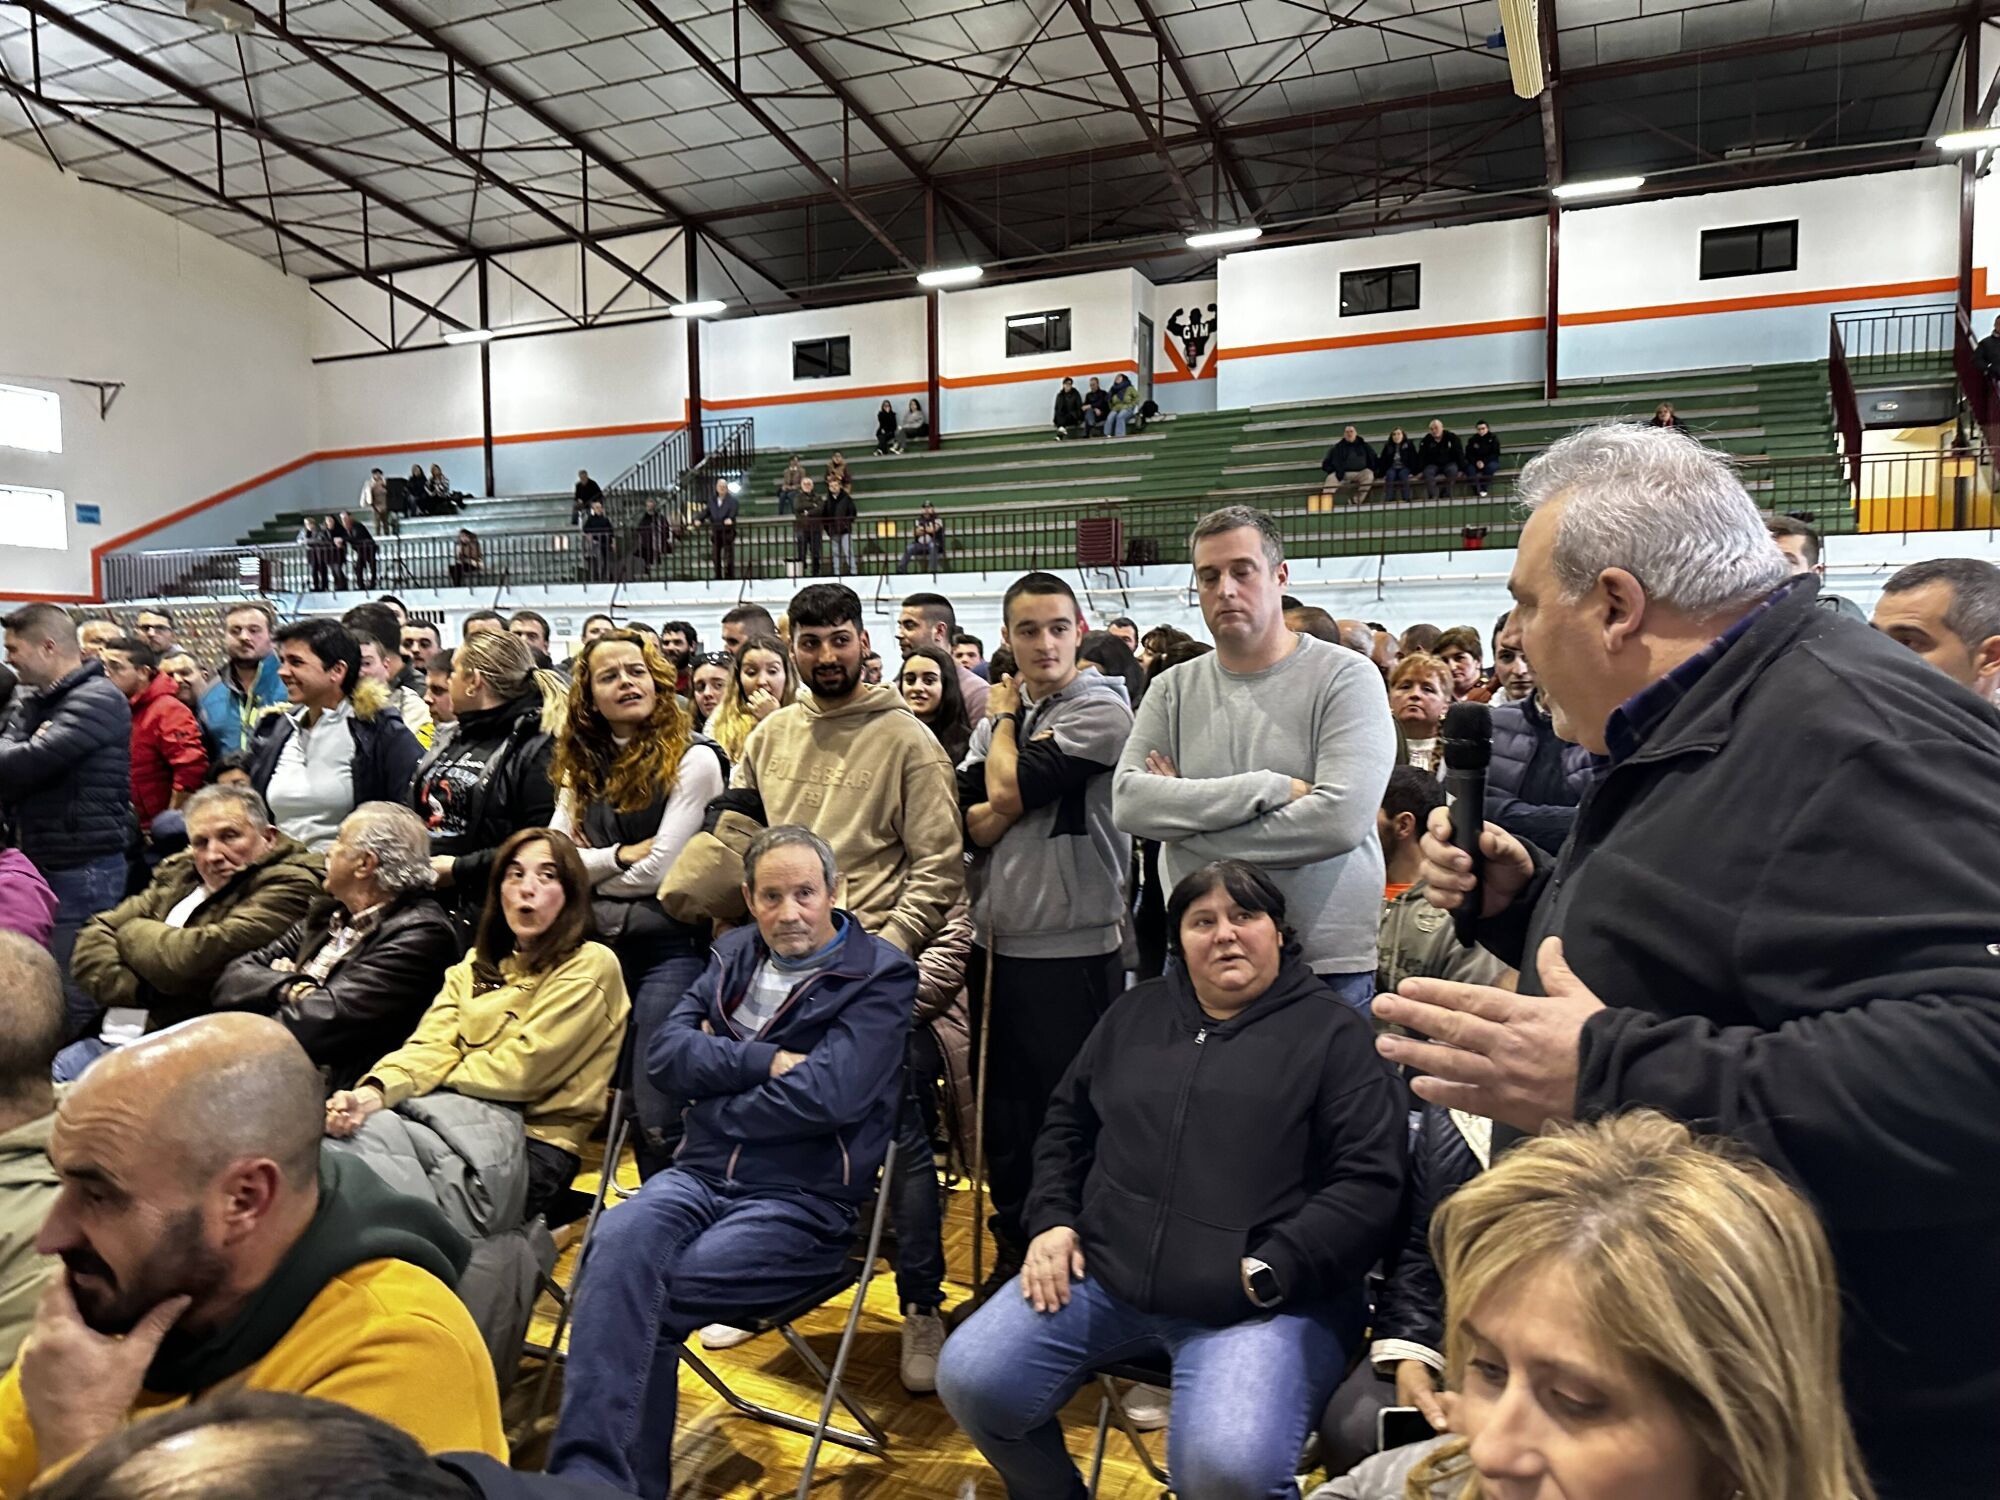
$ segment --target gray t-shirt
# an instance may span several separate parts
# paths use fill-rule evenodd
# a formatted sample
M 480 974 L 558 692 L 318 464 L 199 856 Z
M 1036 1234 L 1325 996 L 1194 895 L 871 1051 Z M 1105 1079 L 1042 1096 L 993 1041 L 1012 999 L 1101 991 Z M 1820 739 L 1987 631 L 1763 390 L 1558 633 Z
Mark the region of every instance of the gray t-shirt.
M 1235 857 L 1260 866 L 1282 890 L 1307 964 L 1321 974 L 1373 972 L 1385 873 L 1374 820 L 1396 755 L 1394 730 L 1381 676 L 1367 657 L 1303 636 L 1295 650 L 1262 673 L 1227 672 L 1214 652 L 1171 669 L 1149 686 L 1114 777 L 1114 819 L 1123 832 L 1162 842 L 1161 869 L 1168 888 L 1207 861 Z M 1156 776 L 1145 770 L 1146 756 L 1156 749 L 1175 762 L 1179 777 Z M 1310 795 L 1292 800 L 1293 778 L 1312 784 Z

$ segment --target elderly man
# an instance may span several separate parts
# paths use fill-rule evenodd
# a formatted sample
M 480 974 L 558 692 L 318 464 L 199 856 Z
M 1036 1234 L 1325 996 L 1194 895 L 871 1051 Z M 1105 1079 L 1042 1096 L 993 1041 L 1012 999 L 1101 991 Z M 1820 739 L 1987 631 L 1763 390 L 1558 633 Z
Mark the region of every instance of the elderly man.
M 43 1285 L 56 1264 L 36 1250 L 35 1240 L 59 1187 L 47 1155 L 55 1105 L 49 1070 L 63 1037 L 65 1014 L 61 977 L 49 952 L 17 932 L 0 932 L 0 990 L 8 999 L 0 1011 L 0 1370 L 10 1366 L 32 1323 Z
M 322 1157 L 320 1079 L 302 1050 L 276 1021 L 245 1015 L 203 1017 L 117 1052 L 66 1094 L 57 1110 L 48 1152 L 62 1187 L 37 1241 L 42 1252 L 62 1258 L 63 1274 L 50 1280 L 21 1360 L 0 1382 L 0 1494 L 14 1495 L 137 1416 L 238 1387 L 314 1395 L 381 1416 L 434 1451 L 474 1449 L 505 1458 L 494 1371 L 454 1287 L 469 1249 L 433 1206 L 389 1191 L 361 1162 Z
M 2000 673 L 2000 569 L 1988 561 L 1968 558 L 1945 558 L 1911 564 L 1892 575 L 1876 605 L 1872 621 L 1874 628 L 1915 652 L 1954 681 L 1984 697 L 1990 697 Z
M 1807 1191 L 1825 1220 L 1847 1303 L 1845 1387 L 1866 1464 L 1884 1500 L 1984 1492 L 2000 1462 L 2000 1290 L 1982 1270 L 2000 1258 L 2000 1204 L 1981 1188 L 2000 1152 L 1991 1081 L 2000 1071 L 2000 831 L 1990 794 L 2000 779 L 2000 711 L 1935 677 L 1892 641 L 1817 607 L 1818 580 L 1791 572 L 1726 459 L 1666 431 L 1611 425 L 1564 438 L 1523 471 L 1520 497 L 1531 511 L 1510 582 L 1518 630 L 1562 736 L 1610 759 L 1558 860 L 1487 823 L 1478 940 L 1520 971 L 1520 992 L 1418 979 L 1377 1000 L 1377 1017 L 1450 1045 L 1388 1034 L 1379 1049 L 1416 1072 L 1419 1096 L 1533 1132 L 1548 1122 L 1646 1106 L 1736 1138 Z M 1475 884 L 1440 811 L 1425 838 L 1423 871 L 1435 906 L 1456 908 Z
M 372 801 L 348 816 L 326 858 L 325 892 L 295 925 L 266 945 L 232 960 L 216 984 L 212 1001 L 216 1010 L 247 1010 L 273 1016 L 295 1036 L 334 1089 L 350 1088 L 375 1061 L 403 1045 L 442 986 L 446 972 L 460 957 L 460 942 L 451 920 L 431 894 L 430 834 L 416 813 L 398 804 Z
M 743 895 L 755 924 L 719 939 L 709 965 L 653 1039 L 645 1065 L 663 1092 L 689 1100 L 684 1144 L 674 1164 L 598 1225 L 576 1301 L 573 1347 L 592 1352 L 568 1367 L 549 1471 L 603 1481 L 628 1494 L 663 1497 L 669 1490 L 679 1342 L 712 1318 L 768 1312 L 830 1278 L 848 1255 L 860 1205 L 870 1197 L 893 1131 L 901 1092 L 905 1041 L 917 993 L 917 971 L 907 957 L 833 904 L 838 875 L 831 847 L 803 827 L 779 825 L 760 833 L 745 852 Z
M 136 1012 L 105 1017 L 109 1036 L 89 1037 L 64 1050 L 57 1064 L 57 1081 L 73 1080 L 115 1044 L 207 1011 L 213 985 L 231 960 L 285 933 L 320 893 L 321 861 L 274 827 L 262 798 L 250 788 L 217 786 L 200 790 L 184 808 L 190 848 L 163 861 L 147 889 L 92 919 L 78 939 L 72 966 L 76 983 L 101 1009 Z

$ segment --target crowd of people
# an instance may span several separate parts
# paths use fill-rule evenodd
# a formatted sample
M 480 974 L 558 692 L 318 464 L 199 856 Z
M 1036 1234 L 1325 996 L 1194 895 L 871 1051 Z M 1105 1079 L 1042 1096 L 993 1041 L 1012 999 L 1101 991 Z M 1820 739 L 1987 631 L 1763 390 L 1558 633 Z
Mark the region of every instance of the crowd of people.
M 2000 765 L 2000 569 L 1966 558 L 1913 564 L 1890 579 L 1868 623 L 1831 604 L 1811 527 L 1760 513 L 1725 463 L 1675 431 L 1615 425 L 1581 430 L 1525 466 L 1512 607 L 1491 630 L 1341 619 L 1292 597 L 1280 526 L 1244 506 L 1204 515 L 1188 542 L 1206 639 L 1123 616 L 1095 623 L 1061 576 L 1029 571 L 1006 587 L 992 656 L 940 593 L 903 599 L 885 674 L 860 597 L 840 582 L 806 583 L 781 617 L 739 604 L 709 651 L 686 620 L 650 629 L 591 615 L 566 662 L 536 611 L 472 615 L 455 647 L 393 600 L 281 623 L 257 600 L 230 609 L 214 674 L 182 650 L 166 610 L 124 627 L 35 603 L 4 620 L 14 687 L 0 714 L 0 1363 L 0 1495 L 125 1494 L 226 1439 L 301 1487 L 329 1451 L 394 1470 L 410 1493 L 506 1493 L 499 1382 L 517 1356 L 548 1233 L 586 1217 L 577 1182 L 617 1090 L 632 1109 L 640 1188 L 594 1221 L 570 1289 L 571 1336 L 548 1472 L 563 1494 L 670 1492 L 682 1348 L 742 1344 L 845 1264 L 878 1192 L 891 1218 L 902 1385 L 939 1400 L 1016 1500 L 1081 1494 L 1060 1413 L 1107 1366 L 1151 1361 L 1118 1420 L 1165 1430 L 1174 1490 L 1192 1498 L 1296 1494 L 1298 1473 L 1324 1468 L 1328 1497 L 1863 1500 L 1976 1493 L 1993 1470 L 2000 1300 L 1978 1272 L 2000 1229 L 1976 1184 L 1997 1143 L 1986 1091 L 2000 1055 L 2000 974 L 1991 961 L 2000 840 L 1984 801 Z M 1484 703 L 1494 732 L 1476 871 L 1438 774 L 1444 713 Z M 977 1170 L 986 1187 L 991 1274 L 947 1308 L 942 1173 Z M 1430 1435 L 1376 1452 L 1389 1409 L 1412 1408 Z

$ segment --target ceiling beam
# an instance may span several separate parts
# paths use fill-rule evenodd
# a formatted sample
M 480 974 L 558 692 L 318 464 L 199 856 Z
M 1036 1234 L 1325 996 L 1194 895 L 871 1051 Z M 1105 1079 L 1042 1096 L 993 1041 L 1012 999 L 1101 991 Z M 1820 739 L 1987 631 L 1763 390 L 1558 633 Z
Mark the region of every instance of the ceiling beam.
M 595 236 L 572 224 L 489 167 L 479 157 L 463 149 L 357 75 L 315 43 L 290 30 L 275 13 L 249 7 L 263 32 L 287 45 L 385 113 L 483 181 L 535 214 L 566 240 L 575 243 L 670 305 L 681 299 L 598 243 Z
M 1070 6 L 1151 149 L 1167 173 L 1188 212 L 1192 215 L 1191 228 L 1206 222 L 1209 217 L 1173 156 L 1156 123 L 1140 99 L 1117 61 L 1090 10 L 1091 0 L 1069 0 Z
M 1160 56 L 1194 113 L 1202 134 L 1208 138 L 1217 170 L 1225 176 L 1235 196 L 1252 219 L 1261 219 L 1265 208 L 1262 196 L 1220 132 L 1217 119 L 1196 87 L 1167 29 L 1148 0 L 1132 0 L 1154 40 Z
M 723 68 L 707 55 L 696 39 L 664 13 L 654 0 L 627 0 L 630 5 L 644 15 L 681 48 L 714 85 L 719 87 L 775 140 L 782 144 L 809 173 L 821 182 L 841 206 L 906 269 L 918 269 L 896 240 L 872 217 L 858 199 L 807 150 L 798 144 L 791 130 L 771 116 L 758 101 L 750 97 Z
M 189 101 L 258 141 L 278 148 L 334 182 L 430 233 L 446 244 L 470 251 L 472 243 L 444 224 L 433 221 L 355 177 L 322 155 L 320 151 L 261 122 L 253 115 L 197 87 L 146 55 L 135 52 L 114 38 L 92 28 L 46 0 L 17 0 L 30 14 L 65 31 L 158 86 Z

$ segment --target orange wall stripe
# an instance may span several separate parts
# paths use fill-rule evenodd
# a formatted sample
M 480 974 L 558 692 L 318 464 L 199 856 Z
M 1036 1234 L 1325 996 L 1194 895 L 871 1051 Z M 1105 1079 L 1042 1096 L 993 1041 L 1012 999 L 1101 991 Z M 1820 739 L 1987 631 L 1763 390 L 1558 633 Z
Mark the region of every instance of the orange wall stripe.
M 495 446 L 547 441 L 572 440 L 617 436 L 658 434 L 664 437 L 686 426 L 684 419 L 679 421 L 639 423 L 586 428 L 505 434 L 495 433 L 493 440 Z M 475 447 L 479 440 L 473 439 Z
M 1074 370 L 1055 368 L 1002 372 L 993 374 L 955 377 L 940 377 L 940 386 L 946 389 L 967 389 L 1037 381 L 1057 386 L 1065 375 L 1084 380 L 1091 375 L 1115 374 L 1121 372 L 1136 375 L 1139 367 L 1137 361 L 1128 359 L 1100 364 Z
M 1544 318 L 1536 317 L 1400 330 L 1333 338 L 1222 348 L 1216 357 L 1226 360 L 1253 358 L 1400 343 L 1543 330 Z
M 1580 326 L 1638 320 L 1702 315 L 1814 305 L 1835 302 L 1956 293 L 1956 277 L 1915 281 L 1823 289 L 1652 306 L 1561 314 L 1560 326 Z

